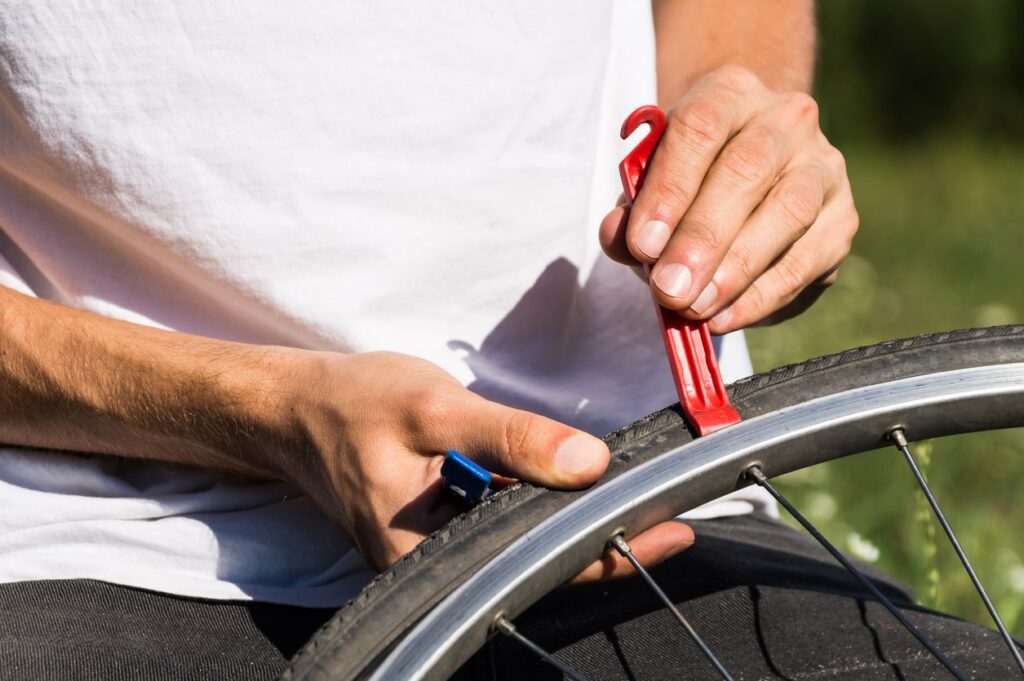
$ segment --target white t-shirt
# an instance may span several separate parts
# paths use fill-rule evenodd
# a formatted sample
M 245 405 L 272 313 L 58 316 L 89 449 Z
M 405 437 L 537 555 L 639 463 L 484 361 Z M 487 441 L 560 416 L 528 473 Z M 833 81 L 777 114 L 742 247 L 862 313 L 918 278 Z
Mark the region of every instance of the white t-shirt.
M 117 0 L 26 0 L 0 13 L 0 285 L 132 322 L 226 339 L 349 352 L 391 349 L 432 360 L 487 398 L 542 413 L 599 434 L 676 401 L 648 291 L 632 273 L 601 255 L 596 228 L 618 193 L 616 164 L 627 148 L 615 134 L 627 112 L 654 99 L 653 31 L 646 2 L 521 0 L 255 3 L 180 0 L 129 8 Z M 286 485 L 137 460 L 6 448 L 0 452 L 0 581 L 86 577 L 190 596 L 339 606 L 366 582 L 371 572 L 307 498 Z M 721 342 L 721 363 L 728 381 L 751 370 L 741 335 Z M 737 501 L 719 503 L 704 515 L 747 511 L 760 497 L 747 492 Z

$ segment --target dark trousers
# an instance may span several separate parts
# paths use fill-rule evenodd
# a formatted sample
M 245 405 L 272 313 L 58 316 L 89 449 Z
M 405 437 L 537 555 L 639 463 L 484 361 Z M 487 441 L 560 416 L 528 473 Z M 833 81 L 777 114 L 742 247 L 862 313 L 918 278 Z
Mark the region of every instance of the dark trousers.
M 698 538 L 691 548 L 651 572 L 735 679 L 815 679 L 871 681 L 877 679 L 950 679 L 954 678 L 879 603 L 864 599 L 862 587 L 810 537 L 762 515 L 690 523 Z M 554 592 L 516 620 L 517 628 L 547 650 L 552 650 L 590 680 L 646 681 L 672 679 L 720 679 L 711 665 L 639 577 L 618 582 L 588 585 Z M 1001 638 L 993 631 L 915 607 L 910 589 L 879 570 L 864 569 L 877 585 L 970 679 L 1009 679 L 1019 674 Z M 545 681 L 564 677 L 522 650 L 518 643 L 497 637 L 462 669 L 457 679 L 525 679 Z
M 655 570 L 656 576 L 736 679 L 942 679 L 951 678 L 879 604 L 862 599 L 856 584 L 813 541 L 777 522 L 757 515 L 692 523 L 698 537 L 695 546 Z M 0 679 L 193 680 L 273 679 L 283 670 L 287 660 L 331 614 L 331 610 L 181 598 L 87 580 L 28 582 L 0 585 Z M 518 628 L 549 650 L 555 650 L 589 679 L 716 679 L 708 663 L 638 578 L 556 591 L 516 620 Z M 882 588 L 972 679 L 1011 679 L 1014 667 L 1001 641 L 992 631 L 912 607 L 909 591 L 891 578 L 872 572 Z M 459 672 L 457 679 L 562 679 L 561 675 L 507 639 L 497 637 Z

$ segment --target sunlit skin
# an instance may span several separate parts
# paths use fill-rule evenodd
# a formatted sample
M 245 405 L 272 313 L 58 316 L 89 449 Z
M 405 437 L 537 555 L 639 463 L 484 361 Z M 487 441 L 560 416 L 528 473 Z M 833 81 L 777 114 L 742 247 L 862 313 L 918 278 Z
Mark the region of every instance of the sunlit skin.
M 837 279 L 838 267 L 849 252 L 859 222 L 842 154 L 830 144 L 819 128 L 817 104 L 807 92 L 812 79 L 814 46 L 813 3 L 802 0 L 726 3 L 709 0 L 660 0 L 654 3 L 659 77 L 659 103 L 668 113 L 667 127 L 631 211 L 620 202 L 603 220 L 599 236 L 608 256 L 627 265 L 652 264 L 651 287 L 658 301 L 690 318 L 709 320 L 711 332 L 721 334 L 755 324 L 776 322 L 804 311 Z
M 441 488 L 438 473 L 446 449 L 456 447 L 501 476 L 571 490 L 595 483 L 607 466 L 610 454 L 601 440 L 549 419 L 487 401 L 426 360 L 392 353 L 340 354 L 240 344 L 137 326 L 0 289 L 0 441 L 11 444 L 161 460 L 291 481 L 314 499 L 375 568 L 384 569 L 461 509 Z M 707 319 L 717 333 L 799 312 L 832 281 L 857 226 L 842 158 L 820 134 L 813 100 L 804 93 L 811 80 L 814 40 L 813 7 L 803 0 L 713 2 L 666 0 L 655 4 L 660 105 L 670 110 L 668 128 L 632 212 L 615 207 L 600 227 L 605 252 L 624 264 L 652 263 L 654 289 L 664 305 Z M 635 556 L 649 566 L 693 544 L 691 528 L 671 520 L 630 539 Z M 626 559 L 610 553 L 584 570 L 577 581 L 631 574 Z M 689 269 L 689 284 L 681 283 L 680 265 Z M 716 295 L 700 297 L 713 284 Z

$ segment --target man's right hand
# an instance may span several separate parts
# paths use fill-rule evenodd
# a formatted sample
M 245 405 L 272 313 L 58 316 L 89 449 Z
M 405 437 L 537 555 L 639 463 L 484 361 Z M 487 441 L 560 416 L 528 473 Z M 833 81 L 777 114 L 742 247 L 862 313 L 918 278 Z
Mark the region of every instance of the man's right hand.
M 515 478 L 558 489 L 579 489 L 598 480 L 609 462 L 609 452 L 602 440 L 547 418 L 491 402 L 467 390 L 453 377 L 427 361 L 405 355 L 381 352 L 344 356 L 331 353 L 302 353 L 295 358 L 305 369 L 286 372 L 294 381 L 295 414 L 308 436 L 313 462 L 299 482 L 331 513 L 350 540 L 376 569 L 383 569 L 414 547 L 420 540 L 464 509 L 460 501 L 441 488 L 440 470 L 447 449 L 454 448 L 469 455 L 487 469 L 507 478 Z M 675 521 L 653 528 L 630 541 L 635 552 L 645 562 L 654 563 L 692 544 L 691 529 Z M 584 571 L 582 579 L 622 574 L 631 570 L 622 558 L 610 555 Z

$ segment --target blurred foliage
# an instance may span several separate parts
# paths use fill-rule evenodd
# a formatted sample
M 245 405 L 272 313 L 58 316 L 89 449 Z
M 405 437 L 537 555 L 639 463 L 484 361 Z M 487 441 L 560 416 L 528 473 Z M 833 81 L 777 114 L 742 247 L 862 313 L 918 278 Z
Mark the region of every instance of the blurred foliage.
M 871 139 L 890 144 L 913 144 L 940 133 L 1020 140 L 1024 135 L 1024 6 L 1020 0 L 983 0 L 979 2 L 944 0 L 820 0 L 819 5 L 820 46 L 817 85 L 825 125 L 832 138 L 840 144 Z
M 817 93 L 827 134 L 845 153 L 861 219 L 861 233 L 835 287 L 808 313 L 783 325 L 747 332 L 755 365 L 758 371 L 818 355 L 893 338 L 955 328 L 1024 322 L 1024 11 L 1021 0 L 990 0 L 974 3 L 939 0 L 822 0 L 819 6 L 821 41 Z M 779 485 L 838 544 L 861 559 L 871 561 L 912 585 L 922 603 L 991 627 L 990 620 L 896 449 L 888 449 L 848 458 L 784 477 Z M 1024 485 L 1024 430 L 941 439 L 912 446 L 939 499 L 1009 627 L 1024 636 L 1024 538 L 1015 531 Z

